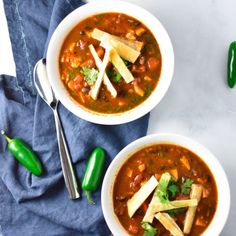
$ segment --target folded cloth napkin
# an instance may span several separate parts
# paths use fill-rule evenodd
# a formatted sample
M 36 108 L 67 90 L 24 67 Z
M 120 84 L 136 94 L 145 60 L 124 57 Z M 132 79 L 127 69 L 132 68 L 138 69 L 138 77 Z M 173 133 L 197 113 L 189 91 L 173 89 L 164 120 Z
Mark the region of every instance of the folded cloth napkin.
M 67 14 L 83 4 L 78 0 L 33 1 L 29 0 L 5 0 L 4 4 L 17 70 L 17 77 L 0 76 L 0 129 L 5 129 L 11 137 L 19 136 L 33 148 L 40 158 L 44 167 L 44 173 L 42 177 L 36 177 L 32 175 L 14 159 L 7 149 L 6 141 L 0 137 L 0 225 L 4 235 L 24 236 L 33 235 L 108 235 L 110 234 L 103 217 L 101 206 L 101 189 L 93 193 L 92 197 L 96 204 L 92 206 L 88 204 L 84 192 L 79 200 L 68 200 L 68 194 L 65 186 L 60 163 L 53 114 L 37 94 L 33 84 L 32 71 L 37 60 L 43 57 L 47 44 L 54 29 Z M 79 180 L 82 178 L 87 158 L 95 146 L 103 146 L 107 153 L 107 166 L 119 151 L 130 142 L 146 134 L 148 120 L 148 116 L 127 124 L 116 126 L 105 126 L 93 124 L 78 118 L 60 105 L 59 111 L 72 158 Z

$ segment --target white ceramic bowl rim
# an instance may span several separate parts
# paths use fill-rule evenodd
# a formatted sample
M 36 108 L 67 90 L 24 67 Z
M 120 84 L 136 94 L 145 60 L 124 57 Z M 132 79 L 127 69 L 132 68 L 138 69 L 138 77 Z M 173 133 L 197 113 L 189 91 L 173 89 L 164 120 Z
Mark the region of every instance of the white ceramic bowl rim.
M 219 235 L 223 228 L 226 222 L 229 213 L 230 205 L 230 190 L 228 182 L 227 177 L 222 167 L 219 162 L 211 152 L 207 150 L 204 146 L 186 137 L 174 134 L 167 134 L 156 134 L 147 136 L 139 139 L 131 143 L 118 153 L 110 165 L 108 169 L 104 178 L 102 189 L 102 207 L 104 216 L 108 226 L 114 235 L 128 235 L 127 233 L 121 225 L 117 217 L 114 212 L 113 207 L 113 186 L 116 175 L 120 168 L 130 155 L 145 147 L 154 144 L 163 143 L 167 143 L 182 146 L 193 152 L 199 156 L 207 165 L 211 171 L 215 179 L 217 185 L 218 195 L 218 203 L 217 207 L 216 212 L 212 221 L 208 227 L 201 236 L 215 236 Z
M 67 109 L 79 117 L 86 120 L 94 123 L 111 125 L 129 122 L 139 118 L 151 111 L 161 100 L 167 91 L 172 79 L 174 67 L 174 57 L 173 48 L 169 36 L 159 20 L 150 13 L 139 6 L 126 2 L 120 1 L 100 0 L 89 3 L 78 8 L 69 14 L 59 25 L 51 37 L 47 53 L 47 72 L 50 83 L 57 97 Z M 60 79 L 59 66 L 59 58 L 60 50 L 65 39 L 69 32 L 82 20 L 89 16 L 105 12 L 120 12 L 131 16 L 141 21 L 151 30 L 159 45 L 162 57 L 162 68 L 159 82 L 156 88 L 150 96 L 141 104 L 132 110 L 122 113 L 108 115 L 110 114 L 95 113 L 81 106 L 71 98 Z

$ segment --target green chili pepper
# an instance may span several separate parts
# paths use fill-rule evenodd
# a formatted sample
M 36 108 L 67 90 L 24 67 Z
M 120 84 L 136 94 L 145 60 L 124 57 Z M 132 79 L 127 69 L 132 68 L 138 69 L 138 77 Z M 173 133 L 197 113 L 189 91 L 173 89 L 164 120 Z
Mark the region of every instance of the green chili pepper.
M 230 88 L 233 88 L 235 86 L 236 82 L 236 41 L 235 41 L 231 43 L 229 48 L 228 59 L 228 84 Z
M 40 176 L 42 173 L 42 166 L 39 160 L 36 155 L 31 149 L 29 146 L 24 143 L 22 139 L 16 138 L 12 139 L 7 136 L 5 132 L 5 131 L 2 130 L 1 132 L 4 136 L 8 143 L 8 149 L 19 162 L 27 169 L 32 173 L 37 176 Z
M 88 160 L 86 168 L 82 182 L 82 189 L 85 190 L 87 199 L 90 204 L 94 204 L 94 203 L 91 199 L 90 193 L 98 188 L 101 182 L 104 168 L 105 160 L 105 151 L 100 147 L 98 147 L 94 149 Z

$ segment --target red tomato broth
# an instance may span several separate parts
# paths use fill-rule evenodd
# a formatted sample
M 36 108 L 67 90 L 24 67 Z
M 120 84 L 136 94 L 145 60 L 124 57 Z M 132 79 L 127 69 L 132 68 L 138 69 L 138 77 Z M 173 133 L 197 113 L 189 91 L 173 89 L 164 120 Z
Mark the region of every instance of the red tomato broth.
M 132 218 L 128 217 L 127 202 L 140 188 L 143 181 L 147 181 L 153 174 L 159 181 L 160 175 L 173 169 L 178 169 L 178 179 L 177 183 L 180 184 L 182 177 L 192 179 L 197 184 L 202 184 L 204 188 L 204 193 L 198 205 L 190 236 L 198 236 L 202 234 L 212 221 L 217 207 L 217 187 L 213 175 L 207 166 L 197 155 L 182 147 L 168 144 L 159 144 L 144 148 L 134 154 L 123 164 L 116 177 L 113 190 L 113 197 L 114 211 L 123 227 L 132 235 L 143 235 L 144 231 L 141 226 L 142 221 L 149 203 L 152 200 L 153 192 L 145 202 L 136 212 Z M 169 236 L 171 235 L 157 219 L 154 219 L 152 225 L 158 229 L 158 236 Z M 173 217 L 182 231 L 187 207 Z M 184 155 L 190 164 L 191 169 L 188 171 L 180 160 Z M 189 196 L 179 193 L 178 193 L 175 199 L 170 200 L 178 200 L 189 199 Z M 141 172 L 138 167 L 140 163 L 145 165 L 145 169 Z M 131 177 L 130 170 L 132 170 L 132 175 Z
M 65 40 L 60 53 L 60 61 L 59 63 L 61 78 L 66 88 L 73 99 L 86 108 L 97 112 L 110 114 L 124 112 L 134 108 L 147 99 L 156 87 L 160 76 L 162 62 L 160 50 L 155 38 L 148 28 L 144 24 L 133 18 L 124 14 L 116 13 L 106 13 L 102 14 L 96 15 L 87 18 L 79 23 L 69 34 Z M 83 66 L 96 69 L 95 63 L 92 55 L 88 47 L 92 43 L 101 59 L 104 57 L 104 49 L 99 46 L 100 42 L 94 39 L 89 35 L 95 27 L 113 35 L 126 38 L 133 38 L 144 43 L 144 46 L 139 57 L 134 64 L 128 63 L 128 67 L 135 79 L 134 81 L 128 84 L 123 79 L 118 83 L 109 75 L 109 71 L 114 71 L 113 65 L 109 64 L 106 71 L 109 78 L 118 93 L 117 97 L 113 98 L 103 83 L 97 100 L 93 100 L 89 95 L 90 88 L 84 79 L 84 75 L 80 72 Z M 143 92 L 143 96 L 141 96 L 135 92 L 134 85 L 136 83 Z M 140 34 L 138 30 L 142 30 L 146 31 Z M 140 35 L 135 34 L 136 31 Z

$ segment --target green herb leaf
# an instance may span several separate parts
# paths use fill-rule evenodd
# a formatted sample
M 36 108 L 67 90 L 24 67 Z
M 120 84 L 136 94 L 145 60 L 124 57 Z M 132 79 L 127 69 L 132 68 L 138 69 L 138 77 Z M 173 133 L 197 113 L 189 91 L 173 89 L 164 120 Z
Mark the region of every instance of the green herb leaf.
M 80 73 L 80 68 L 74 68 L 74 71 L 78 73 L 79 71 Z
M 166 192 L 159 191 L 158 190 L 157 195 L 159 198 L 161 203 L 165 204 L 169 203 L 168 193 Z
M 166 213 L 167 213 L 171 216 L 173 217 L 179 214 L 184 212 L 186 209 L 184 208 L 176 208 L 178 209 L 174 209 L 166 211 Z
M 113 71 L 112 78 L 114 82 L 119 83 L 121 82 L 122 78 L 121 74 L 118 72 L 117 71 Z
M 194 181 L 188 178 L 186 180 L 183 176 L 182 178 L 181 189 L 181 193 L 185 195 L 189 195 L 191 190 L 191 187 Z
M 168 186 L 168 192 L 172 193 L 171 194 L 171 197 L 174 198 L 177 194 L 179 191 L 179 189 L 177 185 L 176 184 L 172 184 Z
M 112 79 L 115 83 L 120 83 L 122 81 L 122 77 L 120 73 L 117 71 L 113 69 L 109 69 L 106 73 L 107 73 L 108 77 Z
M 91 105 L 91 109 L 96 109 L 97 107 L 97 105 L 93 103 Z
M 145 92 L 144 96 L 147 97 L 151 94 L 152 90 L 152 86 L 151 85 L 145 88 Z
M 157 195 L 159 198 L 161 203 L 165 204 L 169 203 L 169 198 L 167 190 L 168 186 L 168 181 L 161 180 L 159 183 L 157 189 L 158 187 L 157 191 Z
M 104 14 L 100 14 L 95 16 L 97 21 L 99 21 L 99 23 L 103 20 L 105 15 Z
M 71 71 L 68 72 L 69 76 L 69 79 L 74 79 L 75 76 L 73 72 Z
M 90 86 L 95 84 L 96 80 L 97 80 L 98 74 L 99 73 L 98 70 L 94 69 L 95 68 L 90 69 L 86 67 L 82 67 L 82 70 L 80 71 L 84 76 L 85 74 L 84 80 L 86 80 L 86 81 Z
M 132 65 L 132 63 L 122 58 L 127 68 L 130 68 Z
M 155 236 L 157 233 L 157 229 L 150 225 L 149 223 L 145 222 L 141 222 L 141 226 L 144 230 L 144 236 Z
M 161 179 L 159 182 L 157 189 L 157 195 L 159 198 L 161 203 L 165 204 L 169 203 L 169 200 L 170 194 L 173 199 L 177 194 L 179 192 L 179 188 L 175 180 L 176 179 L 171 178 L 170 181 L 164 180 L 166 179 Z

